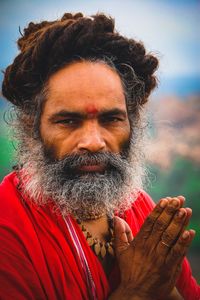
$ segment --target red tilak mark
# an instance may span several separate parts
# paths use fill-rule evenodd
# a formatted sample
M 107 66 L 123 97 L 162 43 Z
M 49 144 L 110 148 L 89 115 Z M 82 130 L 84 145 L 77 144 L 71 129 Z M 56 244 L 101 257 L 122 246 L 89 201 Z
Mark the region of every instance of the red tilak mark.
M 88 105 L 90 106 L 86 107 L 86 110 L 87 114 L 92 115 L 96 115 L 98 112 L 97 108 L 93 105 Z

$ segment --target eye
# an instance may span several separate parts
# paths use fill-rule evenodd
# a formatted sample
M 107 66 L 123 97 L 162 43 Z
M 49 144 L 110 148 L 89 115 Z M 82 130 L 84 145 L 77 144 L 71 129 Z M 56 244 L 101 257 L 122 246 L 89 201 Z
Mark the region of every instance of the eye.
M 106 125 L 106 123 L 110 124 L 120 122 L 124 120 L 120 117 L 116 116 L 104 116 L 106 117 L 102 117 L 100 120 L 101 123 L 105 123 Z
M 65 119 L 64 119 L 56 121 L 56 124 L 61 124 L 62 126 L 62 124 L 66 126 L 77 126 L 79 125 L 81 121 L 79 119 L 67 118 Z

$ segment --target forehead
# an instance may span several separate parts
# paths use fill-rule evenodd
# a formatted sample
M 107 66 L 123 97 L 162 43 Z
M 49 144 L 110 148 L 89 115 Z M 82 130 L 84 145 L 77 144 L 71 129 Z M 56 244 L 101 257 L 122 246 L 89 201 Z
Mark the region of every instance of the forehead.
M 106 64 L 99 62 L 77 62 L 65 67 L 51 76 L 48 82 L 48 94 L 47 101 L 45 105 L 45 110 L 57 110 L 65 108 L 69 110 L 78 110 L 90 113 L 96 113 L 102 109 L 107 109 L 115 107 L 117 108 L 126 109 L 125 97 L 121 80 L 118 74 L 108 66 Z

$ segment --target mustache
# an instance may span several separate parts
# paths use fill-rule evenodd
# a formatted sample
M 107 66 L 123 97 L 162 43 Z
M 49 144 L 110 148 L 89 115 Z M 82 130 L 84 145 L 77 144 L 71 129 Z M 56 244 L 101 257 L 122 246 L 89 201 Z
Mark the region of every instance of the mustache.
M 83 166 L 96 165 L 104 165 L 107 170 L 110 169 L 114 169 L 123 172 L 125 168 L 125 163 L 126 165 L 127 161 L 122 155 L 109 152 L 98 152 L 94 153 L 76 153 L 68 155 L 66 155 L 63 159 L 52 162 L 58 167 L 59 166 L 60 171 L 69 171 L 76 172 L 79 168 Z

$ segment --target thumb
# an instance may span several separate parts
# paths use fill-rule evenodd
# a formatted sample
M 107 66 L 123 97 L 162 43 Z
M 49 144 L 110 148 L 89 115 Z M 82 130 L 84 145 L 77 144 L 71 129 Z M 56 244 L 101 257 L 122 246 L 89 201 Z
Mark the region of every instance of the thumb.
M 133 235 L 131 230 L 129 226 L 124 220 L 119 217 L 115 216 L 114 219 L 114 243 L 115 251 L 117 256 L 119 255 L 126 250 L 129 246 L 133 239 Z

